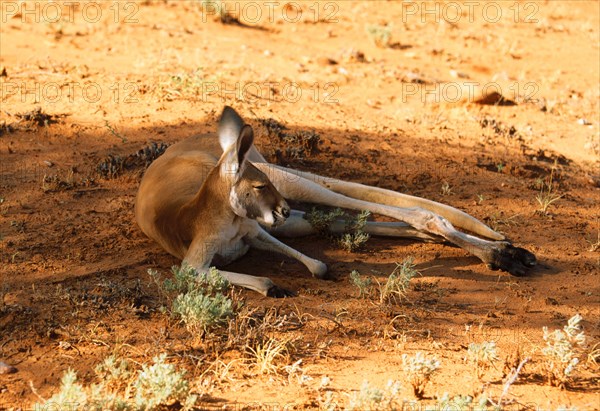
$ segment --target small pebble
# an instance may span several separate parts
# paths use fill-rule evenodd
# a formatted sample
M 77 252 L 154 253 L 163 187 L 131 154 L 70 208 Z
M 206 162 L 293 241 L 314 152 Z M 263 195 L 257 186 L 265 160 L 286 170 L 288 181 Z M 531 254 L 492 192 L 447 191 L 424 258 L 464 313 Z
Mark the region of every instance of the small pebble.
M 470 78 L 468 74 L 454 70 L 450 70 L 450 75 L 455 78 L 469 79 Z
M 0 374 L 10 374 L 18 372 L 16 368 L 1 361 L 0 362 Z
M 593 186 L 594 187 L 600 188 L 600 176 L 597 176 L 587 175 L 587 183 Z
M 317 64 L 321 65 L 322 66 L 334 65 L 338 64 L 336 60 L 326 57 L 321 56 L 316 59 Z
M 577 120 L 577 123 L 581 125 L 591 125 L 591 123 L 587 120 L 583 118 L 581 118 Z

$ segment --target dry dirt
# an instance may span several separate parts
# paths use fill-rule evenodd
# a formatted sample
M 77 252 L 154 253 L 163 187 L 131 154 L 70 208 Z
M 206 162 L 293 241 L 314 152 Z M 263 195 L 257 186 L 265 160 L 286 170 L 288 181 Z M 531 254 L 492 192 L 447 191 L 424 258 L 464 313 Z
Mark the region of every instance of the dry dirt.
M 531 359 L 503 399 L 508 408 L 557 409 L 561 404 L 583 410 L 600 409 L 598 350 L 600 327 L 599 50 L 599 3 L 574 1 L 437 3 L 363 2 L 247 2 L 237 4 L 240 24 L 224 24 L 201 12 L 197 1 L 159 1 L 56 4 L 2 1 L 0 30 L 1 102 L 0 127 L 0 360 L 18 368 L 16 373 L 0 375 L 0 409 L 26 407 L 57 392 L 63 372 L 72 367 L 85 385 L 94 382 L 94 366 L 113 352 L 140 364 L 163 352 L 189 376 L 193 389 L 210 406 L 316 408 L 329 392 L 341 405 L 367 381 L 378 388 L 395 379 L 402 384 L 399 399 L 415 399 L 402 370 L 401 355 L 423 351 L 439 358 L 442 366 L 426 389 L 422 406 L 445 394 L 473 395 L 483 390 L 496 402 L 504 386 L 503 360 L 518 351 Z M 159 311 L 162 302 L 146 271 L 151 267 L 166 273 L 178 262 L 140 232 L 133 217 L 134 200 L 145 162 L 132 157 L 114 176 L 97 172 L 99 165 L 115 164 L 153 142 L 171 144 L 193 134 L 213 132 L 223 104 L 233 105 L 256 129 L 258 147 L 272 159 L 300 169 L 408 193 L 451 204 L 481 219 L 537 255 L 540 264 L 523 278 L 491 270 L 459 248 L 373 237 L 359 253 L 345 253 L 324 237 L 285 240 L 290 245 L 329 264 L 332 281 L 313 280 L 304 267 L 290 259 L 253 250 L 230 269 L 271 277 L 277 284 L 298 292 L 298 297 L 275 300 L 242 290 L 247 307 L 275 307 L 295 325 L 272 332 L 275 337 L 295 342 L 288 364 L 301 359 L 304 374 L 313 379 L 302 383 L 284 373 L 262 377 L 246 361 L 234 361 L 226 379 L 219 381 L 205 372 L 215 361 L 215 345 L 190 336 L 178 322 Z M 588 343 L 570 384 L 564 389 L 547 386 L 541 366 L 542 327 L 561 328 L 575 313 L 581 313 Z M 348 276 L 353 269 L 380 280 L 410 255 L 421 272 L 403 304 L 381 305 L 375 297 L 360 299 Z M 322 138 L 317 152 L 298 158 L 286 154 L 285 143 L 269 137 L 261 119 L 273 119 L 294 131 L 316 132 Z M 464 359 L 468 343 L 488 340 L 497 342 L 501 360 L 479 382 Z M 465 82 L 497 86 L 513 104 L 478 105 L 456 85 Z M 543 214 L 535 197 L 549 180 L 558 198 Z M 237 350 L 220 353 L 225 363 L 245 356 Z M 374 24 L 380 26 L 379 46 L 366 28 Z M 234 15 L 237 3 L 227 2 Z

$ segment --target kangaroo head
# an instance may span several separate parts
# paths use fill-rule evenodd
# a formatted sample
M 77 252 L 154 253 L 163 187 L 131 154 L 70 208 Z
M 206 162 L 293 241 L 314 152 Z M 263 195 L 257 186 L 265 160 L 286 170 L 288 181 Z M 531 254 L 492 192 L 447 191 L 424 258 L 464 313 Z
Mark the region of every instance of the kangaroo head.
M 260 223 L 269 226 L 277 226 L 283 224 L 290 213 L 290 207 L 265 174 L 253 165 L 246 157 L 253 144 L 254 136 L 252 128 L 244 123 L 234 110 L 229 107 L 225 107 L 219 125 L 219 140 L 224 152 L 218 164 L 221 179 L 227 183 L 229 204 L 234 213 L 239 216 L 256 220 Z

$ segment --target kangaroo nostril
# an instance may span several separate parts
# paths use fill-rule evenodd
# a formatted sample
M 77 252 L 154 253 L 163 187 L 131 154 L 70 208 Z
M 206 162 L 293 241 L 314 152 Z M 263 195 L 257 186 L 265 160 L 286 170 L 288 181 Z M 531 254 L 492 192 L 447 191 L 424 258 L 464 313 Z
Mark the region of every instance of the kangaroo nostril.
M 290 211 L 289 207 L 282 207 L 281 210 L 281 214 L 282 214 L 284 218 L 288 218 L 290 215 Z

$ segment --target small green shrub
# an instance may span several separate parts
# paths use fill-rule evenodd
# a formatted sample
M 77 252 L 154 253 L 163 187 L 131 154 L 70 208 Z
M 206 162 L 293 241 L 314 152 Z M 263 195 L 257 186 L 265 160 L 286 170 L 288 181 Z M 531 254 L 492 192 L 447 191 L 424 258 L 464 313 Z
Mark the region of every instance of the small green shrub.
M 414 356 L 402 355 L 403 370 L 407 375 L 409 381 L 413 388 L 414 395 L 419 399 L 423 398 L 426 385 L 430 381 L 431 377 L 440 367 L 440 362 L 435 356 L 431 357 L 427 357 L 421 352 L 417 352 Z
M 412 278 L 419 274 L 415 267 L 412 257 L 408 257 L 402 263 L 396 263 L 396 267 L 384 282 L 380 282 L 376 279 L 378 284 L 379 296 L 379 304 L 399 303 L 403 300 L 407 299 L 407 295 Z M 357 287 L 359 292 L 358 297 L 363 298 L 371 294 L 373 286 L 373 277 L 362 277 L 357 270 L 353 270 L 350 274 L 350 280 L 353 285 Z
M 190 393 L 189 383 L 185 379 L 185 371 L 178 372 L 174 365 L 165 363 L 166 353 L 154 358 L 154 363 L 150 365 L 143 364 L 136 377 L 125 360 L 112 356 L 107 358 L 95 368 L 98 383 L 87 386 L 78 383 L 76 372 L 70 369 L 63 375 L 59 392 L 54 395 L 42 404 L 36 404 L 34 409 L 65 409 L 81 411 L 93 410 L 98 411 L 106 410 L 117 411 L 137 411 L 161 409 L 165 407 L 174 407 L 186 410 L 192 408 L 198 398 Z
M 216 293 L 214 297 L 204 294 L 198 290 L 191 290 L 193 291 L 178 295 L 173 302 L 172 309 L 173 314 L 180 317 L 188 330 L 193 334 L 202 334 L 217 326 L 226 324 L 229 318 L 233 317 L 234 313 L 232 300 L 220 293 Z
M 329 212 L 322 211 L 314 207 L 311 211 L 305 214 L 305 218 L 318 233 L 322 235 L 328 235 L 330 226 L 336 219 L 345 217 L 346 213 L 341 209 L 337 208 Z
M 371 293 L 371 289 L 373 281 L 372 278 L 363 278 L 357 270 L 353 270 L 350 275 L 350 279 L 353 285 L 357 287 L 359 291 L 358 298 L 363 298 L 367 296 Z
M 461 395 L 457 395 L 451 398 L 448 393 L 444 393 L 441 397 L 436 400 L 435 410 L 458 410 L 481 411 L 486 411 L 499 410 L 500 408 L 495 406 L 491 408 L 488 406 L 490 402 L 486 394 L 480 395 L 476 400 L 472 397 L 468 395 L 465 396 Z
M 475 366 L 475 372 L 477 379 L 481 380 L 486 371 L 492 367 L 494 367 L 495 362 L 499 360 L 497 350 L 496 343 L 492 341 L 487 343 L 487 341 L 480 344 L 472 343 L 469 344 L 467 354 L 467 358 L 468 362 Z
M 441 188 L 441 192 L 444 196 L 448 196 L 452 194 L 453 194 L 453 192 L 452 188 L 448 182 L 447 181 L 443 181 Z
M 365 210 L 361 211 L 355 218 L 351 218 L 349 215 L 339 208 L 326 212 L 314 208 L 304 216 L 319 234 L 330 237 L 330 225 L 337 219 L 346 219 L 347 221 L 344 233 L 339 237 L 334 239 L 334 242 L 341 248 L 349 252 L 354 252 L 360 250 L 371 237 L 363 230 L 371 213 Z
M 542 181 L 540 191 L 536 196 L 536 199 L 540 207 L 539 211 L 544 214 L 548 213 L 547 211 L 550 205 L 558 200 L 564 196 L 561 194 L 557 194 L 555 185 L 553 181 L 553 175 L 554 168 L 552 171 L 547 181 Z
M 197 285 L 196 281 L 198 273 L 193 267 L 185 265 L 180 266 L 182 267 L 174 266 L 171 267 L 171 271 L 174 277 L 165 279 L 163 285 L 165 291 L 170 292 L 183 293 L 191 291 L 195 289 Z
M 341 248 L 349 252 L 353 252 L 362 248 L 370 238 L 369 234 L 364 232 L 364 228 L 371 213 L 369 211 L 363 210 L 357 215 L 355 219 L 349 219 L 346 229 L 347 232 L 338 240 Z
M 358 250 L 364 246 L 364 245 L 370 238 L 369 234 L 362 232 L 356 232 L 354 233 L 347 233 L 343 234 L 341 238 L 339 239 L 339 243 L 340 247 L 348 252 L 354 252 Z
M 321 142 L 321 137 L 317 132 L 313 131 L 300 130 L 292 133 L 280 133 L 279 136 L 280 141 L 284 144 L 284 154 L 287 159 L 294 160 L 303 160 L 313 155 L 319 151 L 318 147 Z
M 75 409 L 81 409 L 88 401 L 88 395 L 82 385 L 77 382 L 77 375 L 75 371 L 69 368 L 64 374 L 61 380 L 60 391 L 53 396 L 43 404 L 36 404 L 34 408 L 38 409 L 46 404 L 50 404 L 61 407 L 75 407 Z
M 282 361 L 288 357 L 288 340 L 278 340 L 274 338 L 269 338 L 264 341 L 257 341 L 254 347 L 247 347 L 247 351 L 251 356 L 252 363 L 256 368 L 258 374 L 277 374 L 279 369 L 277 362 Z
M 202 68 L 198 68 L 195 70 L 169 75 L 167 78 L 163 78 L 159 80 L 156 91 L 159 93 L 159 99 L 169 101 L 175 100 L 180 98 L 189 99 L 196 99 L 202 92 L 203 84 L 211 80 L 211 78 L 206 78 Z
M 119 358 L 115 355 L 111 355 L 95 367 L 95 372 L 100 381 L 102 381 L 106 388 L 117 390 L 127 385 L 131 378 L 132 374 L 129 363 L 124 359 Z
M 579 363 L 579 352 L 585 343 L 585 335 L 580 324 L 582 319 L 581 315 L 577 314 L 568 320 L 567 324 L 562 330 L 556 330 L 549 332 L 547 327 L 543 327 L 543 338 L 547 345 L 541 350 L 545 358 L 544 367 L 547 375 L 549 385 L 563 387 L 570 381 L 572 373 Z
M 396 267 L 390 275 L 385 283 L 379 284 L 380 292 L 380 303 L 398 303 L 407 298 L 410 281 L 419 273 L 415 268 L 412 257 L 408 257 L 402 263 L 396 263 Z
M 176 317 L 180 318 L 190 333 L 201 335 L 219 326 L 226 324 L 228 320 L 235 315 L 235 311 L 242 303 L 235 304 L 233 300 L 224 294 L 230 289 L 230 283 L 222 276 L 216 268 L 212 267 L 206 272 L 198 273 L 194 268 L 187 266 L 178 267 L 173 265 L 172 270 L 173 277 L 162 281 L 159 273 L 154 270 L 148 270 L 149 274 L 157 285 L 159 290 L 166 300 L 171 302 L 171 313 Z
M 155 409 L 159 406 L 171 406 L 175 404 L 179 404 L 185 408 L 189 408 L 196 402 L 196 396 L 190 394 L 189 384 L 185 378 L 185 371 L 178 372 L 173 364 L 166 363 L 166 354 L 162 354 L 154 358 L 154 364 L 149 366 L 144 364 L 134 385 L 136 393 L 135 398 L 135 403 L 138 408 L 142 410 L 151 410 Z
M 166 292 L 184 293 L 201 289 L 208 294 L 220 292 L 222 293 L 228 291 L 230 284 L 225 278 L 221 276 L 218 270 L 214 267 L 210 267 L 207 272 L 197 272 L 195 268 L 187 265 L 183 265 L 180 267 L 174 265 L 171 269 L 173 279 L 165 279 L 163 283 L 163 287 Z M 152 270 L 151 276 L 156 277 L 155 271 Z
M 367 26 L 367 32 L 377 47 L 386 48 L 392 46 L 392 33 L 390 25 L 379 25 L 375 24 Z
M 401 389 L 400 383 L 396 381 L 389 381 L 385 389 L 384 390 L 371 386 L 368 381 L 365 380 L 361 386 L 360 391 L 351 393 L 346 410 L 350 411 L 357 410 L 374 410 L 399 409 L 400 404 L 398 396 Z

